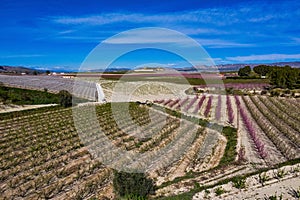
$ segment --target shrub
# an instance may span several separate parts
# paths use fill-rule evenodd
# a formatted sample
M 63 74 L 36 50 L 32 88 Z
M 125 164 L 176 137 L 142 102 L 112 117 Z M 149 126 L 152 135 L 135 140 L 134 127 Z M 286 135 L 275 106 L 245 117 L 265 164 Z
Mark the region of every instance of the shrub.
M 279 179 L 284 177 L 285 173 L 286 172 L 282 169 L 283 170 L 279 169 L 278 169 L 275 175 L 276 178 Z
M 235 177 L 233 180 L 233 186 L 239 189 L 242 189 L 246 187 L 246 179 L 243 177 L 237 176 L 239 177 Z
M 201 187 L 199 183 L 197 182 L 194 183 L 194 188 L 195 190 L 199 190 Z
M 291 188 L 289 193 L 295 198 L 300 199 L 300 187 L 297 188 L 299 189 L 295 189 Z
M 272 95 L 270 96 L 275 96 L 276 97 L 280 95 L 280 91 L 276 89 L 272 89 L 274 90 L 271 90 L 270 94 Z
M 114 173 L 113 186 L 116 193 L 121 197 L 133 197 L 136 199 L 141 199 L 145 198 L 151 193 L 154 191 L 154 184 L 152 180 L 146 177 L 144 173 L 134 173 L 120 172 L 115 170 Z
M 251 67 L 250 66 L 246 66 L 244 67 L 239 69 L 238 74 L 240 76 L 249 76 L 251 72 Z
M 61 90 L 59 93 L 60 101 L 60 105 L 64 107 L 68 107 L 72 106 L 72 96 L 69 92 L 65 90 Z
M 268 91 L 264 90 L 262 92 L 261 90 L 261 95 L 266 95 L 268 93 L 266 92 Z
M 226 192 L 222 187 L 217 187 L 219 188 L 216 188 L 215 192 L 217 196 L 219 196 Z
M 278 196 L 277 197 L 277 192 L 275 192 L 275 194 L 270 196 L 266 196 L 265 199 L 266 200 L 282 200 L 283 197 L 282 194 Z
M 234 94 L 234 88 L 232 87 L 228 87 L 230 88 L 226 88 L 226 93 L 229 94 Z
M 269 180 L 270 179 L 269 176 L 268 177 L 266 173 L 261 173 L 263 174 L 259 174 L 259 181 L 262 185 L 263 187 L 265 183 L 265 182 Z

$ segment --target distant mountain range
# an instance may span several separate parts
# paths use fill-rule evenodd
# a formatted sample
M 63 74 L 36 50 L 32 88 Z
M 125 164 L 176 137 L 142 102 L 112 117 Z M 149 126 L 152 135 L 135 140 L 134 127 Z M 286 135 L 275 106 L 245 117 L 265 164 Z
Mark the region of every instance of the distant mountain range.
M 23 73 L 30 74 L 34 74 L 36 71 L 36 73 L 40 73 L 44 72 L 42 70 L 38 70 L 24 67 L 20 66 L 0 66 L 0 73 L 8 73 L 19 74 Z
M 129 71 L 132 69 L 128 68 L 108 68 L 104 70 L 102 69 L 98 69 L 88 70 L 88 72 L 117 72 L 120 71 L 118 72 L 123 71 Z
M 265 63 L 258 63 L 252 64 L 248 63 L 240 64 L 228 64 L 216 65 L 219 71 L 223 72 L 226 71 L 237 71 L 241 68 L 247 65 L 248 65 L 252 67 L 263 64 L 268 65 L 284 66 L 287 65 L 292 66 L 290 67 L 300 68 L 300 61 L 295 61 L 297 62 L 285 62 Z M 41 73 L 45 73 L 46 70 L 41 70 L 27 67 L 17 66 L 0 66 L 0 73 L 10 73 L 19 74 L 24 73 L 29 74 L 33 74 L 36 72 L 40 74 Z M 106 71 L 104 72 L 113 72 L 128 71 L 132 70 L 129 68 L 109 68 L 104 70 Z M 196 69 L 191 67 L 187 67 L 189 68 L 174 68 L 179 71 L 190 72 L 196 71 Z M 101 69 L 96 69 L 87 71 L 88 72 L 103 72 L 103 70 Z M 49 70 L 52 72 L 60 72 L 62 71 L 56 70 Z M 74 71 L 67 71 L 67 70 L 63 72 L 76 72 Z M 204 68 L 210 68 L 206 66 L 205 66 Z
M 256 64 L 258 63 L 252 64 L 246 64 L 248 63 L 242 64 L 231 64 L 217 65 L 218 69 L 221 71 L 237 71 L 241 68 L 247 65 L 251 67 L 252 68 L 258 65 L 261 65 L 282 66 L 288 65 L 295 68 L 300 68 L 300 61 L 295 61 L 297 62 L 283 62 L 267 63 L 262 63 Z
M 295 68 L 300 68 L 300 61 L 295 61 L 297 62 L 285 62 L 267 63 L 254 63 L 256 64 L 250 63 L 246 63 L 240 64 L 242 63 L 236 64 L 224 64 L 214 66 L 217 67 L 219 71 L 223 71 L 221 72 L 228 71 L 237 71 L 241 68 L 248 65 L 249 66 L 252 68 L 258 65 L 259 65 L 282 66 L 288 65 Z M 187 72 L 192 71 L 196 71 L 196 69 L 191 67 L 187 68 L 175 68 L 179 71 L 183 71 Z M 209 69 L 208 65 L 203 67 L 205 69 Z M 200 70 L 202 67 L 199 67 Z

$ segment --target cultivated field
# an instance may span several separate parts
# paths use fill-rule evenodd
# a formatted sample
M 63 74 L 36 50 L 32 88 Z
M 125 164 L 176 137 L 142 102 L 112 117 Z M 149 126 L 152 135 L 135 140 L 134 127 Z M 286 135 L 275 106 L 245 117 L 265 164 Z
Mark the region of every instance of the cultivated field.
M 0 128 L 0 175 L 0 199 L 112 199 L 116 197 L 113 187 L 113 170 L 97 158 L 97 150 L 106 151 L 114 155 L 113 147 L 141 156 L 130 162 L 116 154 L 113 158 L 114 165 L 132 168 L 145 168 L 147 176 L 153 180 L 156 186 L 155 191 L 149 198 L 166 199 L 226 199 L 244 197 L 250 199 L 258 193 L 257 198 L 263 198 L 266 193 L 270 195 L 277 190 L 288 199 L 296 198 L 294 192 L 298 191 L 299 183 L 300 127 L 299 107 L 300 103 L 299 99 L 257 95 L 245 96 L 203 93 L 196 95 L 187 95 L 183 92 L 188 88 L 185 84 L 175 88 L 179 91 L 176 98 L 169 89 L 177 85 L 141 83 L 134 91 L 132 100 L 144 102 L 149 99 L 148 104 L 133 102 L 128 103 L 129 117 L 123 113 L 122 106 L 128 104 L 124 102 L 113 102 L 102 104 L 84 104 L 71 108 L 52 107 L 1 115 Z M 116 81 L 102 81 L 101 84 L 109 100 L 113 95 L 113 90 L 116 85 Z M 87 111 L 95 111 L 96 121 L 89 120 Z M 236 177 L 242 177 L 245 183 L 237 181 Z M 104 140 L 110 141 L 110 145 L 104 146 Z M 236 182 L 245 186 L 240 189 Z M 75 123 L 81 121 L 82 127 Z M 288 186 L 282 190 L 283 183 Z M 151 89 L 156 91 L 148 94 Z
M 57 93 L 62 90 L 66 90 L 78 97 L 94 100 L 95 98 L 96 86 L 94 82 L 83 81 L 71 79 L 68 79 L 56 76 L 32 76 L 28 75 L 24 76 L 8 75 L 0 75 L 0 82 L 4 84 L 12 87 L 16 87 L 25 89 L 42 90 L 47 90 L 50 92 Z
M 188 115 L 197 116 L 225 125 L 230 125 L 237 127 L 240 135 L 239 140 L 239 147 L 246 146 L 246 158 L 251 162 L 261 165 L 265 164 L 269 166 L 281 162 L 299 157 L 300 153 L 300 123 L 299 112 L 297 108 L 299 105 L 299 100 L 293 99 L 259 96 L 246 96 L 212 95 L 199 95 L 201 96 L 188 97 L 181 99 L 167 99 L 153 101 L 156 103 L 172 109 L 179 110 Z M 239 111 L 239 117 L 236 115 Z
M 111 187 L 111 171 L 90 155 L 86 148 L 92 148 L 101 138 L 101 134 L 97 134 L 97 128 L 91 137 L 90 146 L 84 147 L 79 138 L 74 126 L 71 109 L 53 109 L 39 114 L 38 109 L 34 114 L 21 116 L 1 121 L 1 192 L 3 198 L 21 198 L 30 199 L 54 197 L 58 199 L 99 196 Z M 138 139 L 129 135 L 117 126 L 113 119 L 109 104 L 101 105 L 96 107 L 97 115 L 101 128 L 114 145 L 123 149 L 140 152 L 155 151 L 166 146 L 175 139 L 182 143 L 190 143 L 189 149 L 180 149 L 180 142 L 172 153 L 179 156 L 167 168 L 151 171 L 150 176 L 162 182 L 172 180 L 176 177 L 185 175 L 186 168 L 192 171 L 200 171 L 209 169 L 217 165 L 223 154 L 226 143 L 226 139 L 217 131 L 192 124 L 184 119 L 179 130 L 180 119 L 172 116 L 167 116 L 166 123 L 160 131 L 147 128 L 150 119 L 146 116 L 150 108 L 133 103 L 130 106 L 130 111 L 135 121 L 141 125 L 153 135 L 151 139 Z M 160 119 L 166 117 L 159 111 L 155 111 L 156 121 L 150 123 L 164 123 Z M 133 126 L 124 119 L 123 124 L 127 131 Z M 196 135 L 185 135 L 195 129 Z M 89 124 L 89 128 L 93 130 L 93 124 Z M 172 157 L 169 152 L 165 158 Z

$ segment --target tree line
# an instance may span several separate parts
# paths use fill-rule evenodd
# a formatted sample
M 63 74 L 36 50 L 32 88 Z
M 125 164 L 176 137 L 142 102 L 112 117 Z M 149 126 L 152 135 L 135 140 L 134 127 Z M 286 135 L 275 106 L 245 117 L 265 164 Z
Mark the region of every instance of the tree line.
M 258 66 L 253 67 L 253 71 L 257 74 L 261 76 L 265 76 L 270 80 L 270 84 L 274 86 L 275 87 L 281 88 L 296 89 L 300 88 L 300 69 L 298 68 L 291 68 L 293 67 L 287 65 L 283 67 L 277 66 L 262 65 L 258 65 Z M 246 66 L 244 67 L 239 69 L 238 74 L 239 76 L 244 77 L 250 77 L 252 71 L 250 66 Z

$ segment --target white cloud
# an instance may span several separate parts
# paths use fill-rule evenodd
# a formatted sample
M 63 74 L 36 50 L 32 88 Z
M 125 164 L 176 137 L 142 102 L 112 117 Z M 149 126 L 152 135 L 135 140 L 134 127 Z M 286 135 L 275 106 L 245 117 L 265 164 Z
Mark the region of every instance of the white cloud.
M 179 31 L 189 35 L 207 34 L 220 35 L 224 35 L 233 34 L 233 32 L 222 30 L 224 29 L 218 30 L 220 29 L 204 28 L 180 28 L 182 27 L 178 28 Z
M 226 57 L 226 60 L 233 61 L 243 62 L 250 61 L 274 61 L 290 59 L 300 59 L 300 54 L 265 54 L 263 55 L 258 55 L 242 56 L 230 57 Z
M 167 63 L 167 66 L 172 67 L 172 66 L 176 66 L 178 64 L 172 63 Z
M 201 45 L 212 48 L 226 48 L 243 47 L 250 47 L 255 45 L 253 44 L 243 43 L 239 43 L 237 42 L 224 40 L 216 39 L 197 39 L 197 40 Z
M 151 13 L 129 12 L 120 12 L 104 13 L 92 15 L 66 16 L 53 16 L 45 19 L 55 24 L 63 25 L 69 29 L 80 28 L 79 34 L 86 34 L 83 30 L 90 31 L 91 35 L 96 35 L 100 28 L 104 27 L 105 32 L 112 32 L 109 34 L 105 33 L 105 35 L 112 35 L 119 31 L 123 30 L 134 25 L 138 27 L 165 27 L 174 29 L 193 37 L 203 37 L 196 40 L 206 47 L 217 48 L 246 47 L 256 46 L 261 43 L 255 42 L 255 38 L 268 37 L 268 39 L 258 41 L 280 41 L 278 35 L 282 32 L 289 30 L 291 25 L 288 23 L 278 23 L 278 19 L 281 21 L 286 21 L 300 17 L 300 12 L 286 12 L 287 5 L 280 3 L 273 3 L 271 7 L 268 3 L 253 3 L 255 4 L 240 3 L 235 6 L 229 7 L 223 7 L 192 10 L 188 10 L 180 12 L 166 13 Z M 132 38 L 114 38 L 110 43 L 144 43 L 142 42 L 154 43 L 173 42 L 174 37 L 169 38 L 165 37 L 158 41 L 154 41 L 149 38 L 142 37 Z M 64 35 L 70 31 L 62 32 L 63 36 L 70 36 L 61 39 L 76 39 L 85 41 L 89 40 L 88 38 L 72 37 L 72 34 Z M 240 39 L 244 37 L 250 38 L 251 42 L 245 43 Z M 294 45 L 297 40 L 293 40 L 293 43 L 281 44 L 284 45 Z M 277 33 L 271 38 L 270 31 L 274 31 Z M 299 4 L 295 0 L 295 7 Z M 100 41 L 92 37 L 91 40 Z M 203 38 L 207 36 L 212 39 Z M 266 23 L 266 27 L 261 25 Z M 213 39 L 211 36 L 215 36 Z
M 171 14 L 162 14 L 156 15 L 137 13 L 104 13 L 100 15 L 97 15 L 87 16 L 81 17 L 63 16 L 53 17 L 52 20 L 55 23 L 69 25 L 91 25 L 93 26 L 98 25 L 102 25 L 114 23 L 128 22 L 135 23 L 164 23 L 185 22 L 189 21 L 191 22 L 195 22 L 199 20 L 194 16 L 189 14 L 190 13 L 179 15 L 175 14 L 177 13 Z
M 232 7 L 225 7 L 191 10 L 179 12 L 155 14 L 148 14 L 135 12 L 131 13 L 122 12 L 104 13 L 96 15 L 84 16 L 56 16 L 49 19 L 55 23 L 70 25 L 101 25 L 124 22 L 137 23 L 164 24 L 177 24 L 196 23 L 211 24 L 223 26 L 239 23 L 254 23 L 267 22 L 271 20 L 297 17 L 294 13 L 279 12 L 285 10 L 285 4 L 273 4 L 272 8 L 267 3 L 251 4 L 242 5 L 242 4 Z M 214 32 L 215 30 L 207 28 L 208 29 L 199 29 L 195 32 Z M 296 15 L 300 15 L 300 13 L 296 13 Z
M 66 30 L 64 31 L 60 31 L 58 34 L 62 35 L 72 33 L 76 31 L 74 30 Z
M 103 40 L 105 38 L 101 37 L 87 36 L 61 36 L 57 38 L 62 39 L 66 39 L 75 40 L 87 42 L 99 42 Z
M 133 23 L 148 23 L 155 24 L 159 23 L 162 24 L 193 22 L 207 22 L 211 20 L 209 17 L 205 18 L 200 16 L 208 13 L 202 11 L 194 12 L 196 11 L 188 12 L 180 12 L 168 14 L 153 14 L 131 13 L 132 14 L 124 13 L 104 13 L 100 15 L 96 15 L 80 17 L 64 16 L 53 17 L 52 20 L 55 23 L 69 25 L 91 25 L 93 26 L 98 25 L 102 25 L 114 23 L 128 22 Z
M 190 46 L 191 42 L 190 37 L 185 35 L 178 32 L 171 31 L 167 31 L 164 29 L 156 28 L 158 29 L 153 29 L 135 29 L 133 32 L 131 31 L 117 35 L 102 42 L 104 43 L 111 44 L 140 44 L 163 43 L 171 43 L 175 45 L 178 44 L 182 46 Z M 218 39 L 207 39 L 199 38 L 195 39 L 199 44 L 206 47 L 215 48 L 221 48 L 242 47 L 246 47 L 253 46 L 253 44 L 249 44 L 239 43 L 233 41 L 229 41 Z
M 266 15 L 257 17 L 253 17 L 249 19 L 249 22 L 264 22 L 277 18 L 277 15 L 273 15 L 269 14 L 270 15 Z
M 220 10 L 214 10 L 208 9 L 210 10 L 201 10 L 193 11 L 179 12 L 164 14 L 154 14 L 132 13 L 104 13 L 100 15 L 96 15 L 80 17 L 64 16 L 53 17 L 52 20 L 53 22 L 61 24 L 74 25 L 102 25 L 114 23 L 119 22 L 144 23 L 184 23 L 188 22 L 191 23 L 195 22 L 210 23 L 219 24 L 226 19 L 228 19 L 228 24 L 234 22 L 233 19 L 229 20 L 233 15 L 237 15 L 236 12 L 232 11 L 231 14 L 225 14 Z
M 134 29 L 120 34 L 103 41 L 103 43 L 110 44 L 144 44 L 165 43 L 182 44 L 180 45 L 187 44 L 188 44 L 192 41 L 189 37 L 182 34 L 178 32 L 167 29 L 159 28 L 145 28 L 141 29 Z

